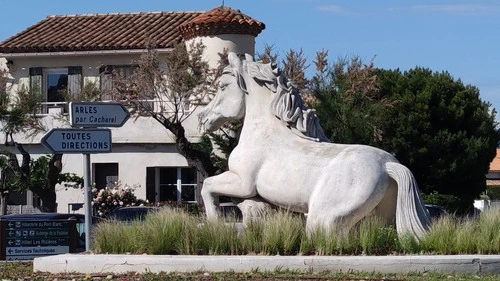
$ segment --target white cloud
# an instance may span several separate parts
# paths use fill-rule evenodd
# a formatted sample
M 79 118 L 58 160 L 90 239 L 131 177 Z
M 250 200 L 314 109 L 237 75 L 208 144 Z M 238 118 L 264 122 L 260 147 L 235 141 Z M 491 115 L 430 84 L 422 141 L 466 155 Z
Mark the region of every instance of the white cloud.
M 321 5 L 323 6 L 318 6 L 317 8 L 319 11 L 335 13 L 347 13 L 347 11 L 341 7 L 336 5 Z
M 493 12 L 498 11 L 498 7 L 482 5 L 466 4 L 452 4 L 448 5 L 416 5 L 411 7 L 411 10 L 425 12 L 429 12 L 446 13 L 456 15 L 461 15 L 472 16 L 492 14 Z

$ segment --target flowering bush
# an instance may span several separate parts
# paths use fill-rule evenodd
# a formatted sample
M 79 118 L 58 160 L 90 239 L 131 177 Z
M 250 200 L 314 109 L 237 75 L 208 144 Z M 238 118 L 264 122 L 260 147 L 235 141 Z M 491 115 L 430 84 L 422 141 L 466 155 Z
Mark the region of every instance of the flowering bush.
M 114 187 L 108 187 L 99 190 L 95 188 L 92 189 L 94 214 L 98 216 L 102 217 L 111 211 L 119 207 L 134 206 L 142 206 L 148 202 L 138 198 L 134 195 L 134 191 L 141 186 L 134 186 L 132 187 L 126 184 L 123 187 L 120 182 L 116 182 Z

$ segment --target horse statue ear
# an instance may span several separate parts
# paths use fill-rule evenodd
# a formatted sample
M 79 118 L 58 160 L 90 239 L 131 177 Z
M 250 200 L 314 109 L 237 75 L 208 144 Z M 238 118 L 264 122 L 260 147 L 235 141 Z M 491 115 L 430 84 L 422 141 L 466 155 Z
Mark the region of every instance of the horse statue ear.
M 238 86 L 244 91 L 247 92 L 247 89 L 246 84 L 242 75 L 243 69 L 243 63 L 236 53 L 232 52 L 229 52 L 228 57 L 229 64 L 233 70 L 233 73 L 237 79 Z
M 253 56 L 249 55 L 251 54 L 245 53 L 245 59 L 246 61 L 250 61 L 253 62 L 254 60 Z

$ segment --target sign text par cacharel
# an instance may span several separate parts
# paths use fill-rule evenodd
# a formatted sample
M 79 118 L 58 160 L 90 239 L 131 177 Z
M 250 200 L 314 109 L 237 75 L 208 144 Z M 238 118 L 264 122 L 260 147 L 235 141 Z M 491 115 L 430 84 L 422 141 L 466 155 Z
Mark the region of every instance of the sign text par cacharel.
M 74 127 L 121 127 L 130 118 L 130 114 L 126 108 L 121 103 L 111 102 L 72 102 L 70 105 L 70 124 Z

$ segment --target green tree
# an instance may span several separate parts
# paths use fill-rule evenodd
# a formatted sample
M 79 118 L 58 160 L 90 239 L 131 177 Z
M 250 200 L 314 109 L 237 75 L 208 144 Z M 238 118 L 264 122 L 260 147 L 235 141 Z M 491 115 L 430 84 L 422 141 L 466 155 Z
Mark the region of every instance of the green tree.
M 383 138 L 381 147 L 391 152 L 404 164 L 412 170 L 423 192 L 429 194 L 436 192 L 440 194 L 454 196 L 460 199 L 455 207 L 458 212 L 463 212 L 472 207 L 472 203 L 486 188 L 486 175 L 491 161 L 495 155 L 499 139 L 499 133 L 495 119 L 496 113 L 487 102 L 481 101 L 478 88 L 470 85 L 464 85 L 460 80 L 456 80 L 447 72 L 433 72 L 428 69 L 418 67 L 405 72 L 397 70 L 378 70 L 378 76 L 381 95 L 386 96 L 398 102 L 394 110 L 388 111 L 383 119 L 388 120 L 383 127 Z
M 57 209 L 56 194 L 55 185 L 63 183 L 69 183 L 75 186 L 79 187 L 83 185 L 83 178 L 72 173 L 61 173 L 62 168 L 61 164 L 62 154 L 55 154 L 51 155 L 47 155 L 41 156 L 36 159 L 30 161 L 29 178 L 27 188 L 39 196 L 42 202 L 41 209 L 42 212 L 53 212 Z
M 382 137 L 382 127 L 384 113 L 394 107 L 394 101 L 389 100 L 380 93 L 377 79 L 376 70 L 372 62 L 365 65 L 359 57 L 349 58 L 341 58 L 331 65 L 328 60 L 328 51 L 317 52 L 314 63 L 315 67 L 315 74 L 311 80 L 310 90 L 314 99 L 309 102 L 316 110 L 326 135 L 330 137 L 330 141 L 338 143 L 366 144 L 378 146 Z
M 327 51 L 317 52 L 315 63 L 316 73 L 311 82 L 311 89 L 315 99 L 314 103 L 326 134 L 333 142 L 366 144 L 376 146 L 390 152 L 413 172 L 421 189 L 429 200 L 445 202 L 444 198 L 458 198 L 452 205 L 445 206 L 453 211 L 464 212 L 472 206 L 472 200 L 478 197 L 485 189 L 485 175 L 495 154 L 499 136 L 495 120 L 496 113 L 488 103 L 481 101 L 478 89 L 454 79 L 448 72 L 437 73 L 425 68 L 417 68 L 407 71 L 376 69 L 372 63 L 366 65 L 358 58 L 340 59 L 335 63 L 329 64 Z

